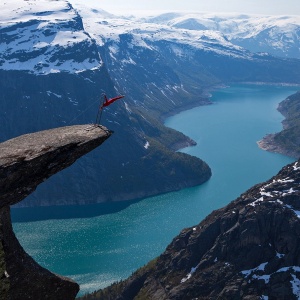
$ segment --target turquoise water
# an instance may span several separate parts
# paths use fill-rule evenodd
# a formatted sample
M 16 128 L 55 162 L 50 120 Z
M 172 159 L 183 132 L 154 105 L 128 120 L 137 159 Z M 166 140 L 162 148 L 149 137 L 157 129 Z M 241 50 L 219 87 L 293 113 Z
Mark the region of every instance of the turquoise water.
M 58 215 L 65 215 L 64 219 L 29 222 L 20 222 L 22 214 L 35 215 L 47 214 L 47 208 L 42 211 L 37 208 L 13 210 L 13 226 L 17 236 L 26 251 L 42 265 L 57 273 L 71 277 L 81 284 L 81 293 L 97 289 L 128 276 L 135 270 L 160 254 L 172 239 L 183 228 L 197 224 L 210 212 L 225 205 L 254 184 L 268 179 L 279 171 L 282 167 L 294 160 L 282 155 L 270 153 L 259 149 L 256 142 L 262 138 L 265 134 L 280 131 L 282 117 L 276 110 L 278 103 L 298 89 L 293 87 L 259 86 L 251 85 L 240 85 L 216 91 L 212 96 L 212 105 L 188 110 L 168 119 L 166 125 L 181 131 L 192 138 L 197 142 L 197 146 L 184 149 L 185 152 L 202 158 L 212 167 L 213 176 L 208 182 L 200 186 L 145 199 L 122 208 L 119 204 L 61 208 L 56 208 Z M 105 209 L 105 214 L 96 217 L 95 210 Z M 80 217 L 74 218 L 76 210 L 81 212 Z

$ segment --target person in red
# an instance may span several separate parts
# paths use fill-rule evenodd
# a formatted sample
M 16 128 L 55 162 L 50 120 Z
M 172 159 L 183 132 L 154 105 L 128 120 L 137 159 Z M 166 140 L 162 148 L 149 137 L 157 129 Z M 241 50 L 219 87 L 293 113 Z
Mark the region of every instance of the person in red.
M 100 108 L 100 109 L 104 109 L 102 108 L 108 106 L 111 104 L 117 100 L 118 100 L 124 97 L 124 95 L 122 95 L 112 98 L 108 99 L 106 95 L 104 93 L 104 101 L 101 107 Z
M 103 100 L 102 104 L 99 108 L 97 115 L 95 124 L 98 125 L 100 125 L 101 118 L 102 114 L 103 108 L 108 106 L 114 102 L 126 96 L 122 95 L 121 95 L 108 99 L 106 95 L 107 94 L 103 94 Z

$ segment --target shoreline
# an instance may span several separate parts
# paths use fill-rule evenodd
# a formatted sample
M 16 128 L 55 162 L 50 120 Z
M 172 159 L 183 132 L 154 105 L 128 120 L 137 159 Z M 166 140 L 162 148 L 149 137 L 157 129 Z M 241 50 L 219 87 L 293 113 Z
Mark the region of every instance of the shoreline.
M 267 135 L 257 142 L 258 147 L 263 150 L 271 152 L 280 154 L 291 157 L 297 159 L 299 158 L 299 153 L 289 150 L 281 146 L 276 142 L 274 138 L 275 138 L 276 134 L 267 134 Z
M 300 83 L 294 83 L 278 82 L 279 83 L 273 82 L 234 82 L 234 84 L 241 84 L 258 85 L 262 85 L 279 86 L 293 86 L 300 87 Z
M 210 99 L 212 96 L 212 92 L 217 90 L 220 89 L 229 87 L 229 85 L 222 84 L 218 84 L 210 87 L 205 88 L 200 98 L 200 99 L 187 103 L 189 104 L 184 104 L 178 107 L 177 107 L 166 113 L 164 113 L 159 116 L 159 120 L 162 122 L 165 127 L 169 127 L 165 125 L 166 118 L 167 119 L 180 113 L 194 108 L 208 105 L 212 105 L 213 103 Z M 193 139 L 181 132 L 186 138 L 186 140 L 184 141 L 180 141 L 172 146 L 172 150 L 174 151 L 178 151 L 188 147 L 196 146 L 197 144 Z

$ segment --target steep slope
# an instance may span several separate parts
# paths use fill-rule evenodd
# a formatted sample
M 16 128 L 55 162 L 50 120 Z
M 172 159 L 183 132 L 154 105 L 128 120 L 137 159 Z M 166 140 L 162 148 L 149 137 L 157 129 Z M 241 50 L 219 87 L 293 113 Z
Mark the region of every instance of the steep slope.
M 98 69 L 101 63 L 95 44 L 88 34 L 83 29 L 81 18 L 71 5 L 66 1 L 53 1 L 49 0 L 33 1 L 25 1 L 13 0 L 8 2 L 2 2 L 0 16 L 0 33 L 1 37 L 0 54 L 0 65 L 2 70 L 25 70 L 35 74 L 46 74 L 67 71 L 72 73 Z
M 68 2 L 63 0 L 57 1 L 46 0 L 39 2 L 14 0 L 1 3 L 1 15 L 0 32 L 1 36 L 0 73 L 0 87 L 2 92 L 0 98 L 2 129 L 0 139 L 5 140 L 24 133 L 77 123 L 93 123 L 97 114 L 101 94 L 105 91 L 109 97 L 118 93 L 116 85 L 109 75 L 100 57 L 98 46 L 83 26 L 81 17 Z M 18 205 L 54 205 L 125 200 L 138 198 L 202 183 L 210 177 L 210 168 L 199 159 L 172 152 L 180 145 L 189 145 L 194 142 L 176 131 L 167 129 L 161 124 L 151 124 L 140 112 L 133 109 L 130 104 L 131 96 L 126 94 L 125 101 L 107 108 L 101 121 L 116 132 L 111 143 L 103 148 L 98 155 L 88 155 L 69 169 L 51 179 L 37 189 L 36 193 Z M 101 159 L 111 152 L 114 158 L 112 162 Z M 160 186 L 151 181 L 154 171 Z M 135 178 L 141 178 L 143 184 L 137 185 Z M 161 161 L 166 161 L 164 170 L 160 169 Z M 124 152 L 124 143 L 128 144 L 128 149 Z M 103 175 L 99 181 L 99 172 Z M 75 171 L 80 169 L 82 173 Z
M 79 285 L 69 279 L 52 273 L 39 265 L 25 252 L 15 236 L 12 228 L 10 216 L 10 206 L 22 200 L 29 194 L 33 192 L 38 185 L 54 174 L 66 168 L 79 158 L 99 146 L 111 135 L 110 131 L 103 127 L 84 125 L 78 125 L 59 128 L 23 135 L 0 144 L 0 268 L 0 300 L 15 299 L 50 299 L 61 300 L 74 299 L 79 290 Z
M 300 221 L 299 217 L 300 181 L 300 161 L 285 167 L 275 176 L 265 183 L 259 184 L 250 189 L 224 208 L 214 211 L 198 225 L 182 230 L 179 235 L 175 237 L 164 253 L 144 267 L 136 272 L 128 279 L 81 299 L 209 299 L 298 299 L 300 294 L 300 263 L 299 259 L 300 243 Z

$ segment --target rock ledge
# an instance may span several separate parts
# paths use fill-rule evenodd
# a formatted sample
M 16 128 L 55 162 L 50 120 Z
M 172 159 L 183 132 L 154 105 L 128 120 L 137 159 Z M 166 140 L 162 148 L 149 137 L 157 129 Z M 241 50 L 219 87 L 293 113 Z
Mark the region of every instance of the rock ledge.
M 0 144 L 0 300 L 35 299 L 71 300 L 75 298 L 79 290 L 78 284 L 67 278 L 54 274 L 37 264 L 24 250 L 15 236 L 12 228 L 10 216 L 10 206 L 22 200 L 36 189 L 39 184 L 54 174 L 69 166 L 82 156 L 99 146 L 113 133 L 103 127 L 91 125 L 77 125 L 64 127 L 23 135 L 7 141 Z

